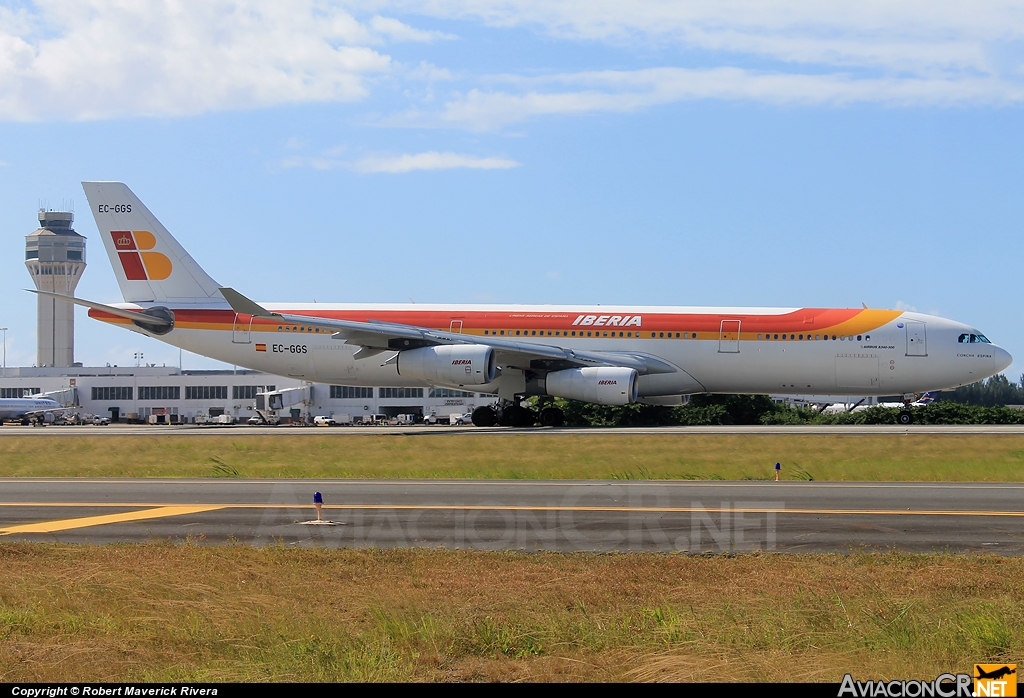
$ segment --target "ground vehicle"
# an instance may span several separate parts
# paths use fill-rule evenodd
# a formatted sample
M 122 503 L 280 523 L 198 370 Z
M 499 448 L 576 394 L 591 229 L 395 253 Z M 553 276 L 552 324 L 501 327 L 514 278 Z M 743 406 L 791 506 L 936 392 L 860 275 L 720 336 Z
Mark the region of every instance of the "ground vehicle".
M 93 425 L 104 426 L 108 425 L 112 422 L 109 417 L 95 416 L 92 422 Z
M 314 417 L 314 425 L 319 426 L 337 426 L 337 422 L 334 420 L 333 415 L 329 416 L 318 415 Z
M 458 413 L 449 415 L 449 425 L 463 425 L 472 423 L 472 413 Z
M 265 416 L 265 417 L 258 414 L 251 417 L 247 420 L 247 425 L 258 426 L 262 425 L 271 426 L 277 426 L 280 422 L 280 418 L 272 414 Z

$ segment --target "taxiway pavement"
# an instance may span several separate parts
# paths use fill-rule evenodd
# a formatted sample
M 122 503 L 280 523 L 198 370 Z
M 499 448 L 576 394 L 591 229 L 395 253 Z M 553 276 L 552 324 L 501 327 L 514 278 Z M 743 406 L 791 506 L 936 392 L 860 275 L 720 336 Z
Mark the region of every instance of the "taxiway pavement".
M 1024 483 L 914 483 L 531 481 L 314 480 L 34 479 L 0 479 L 0 540 L 96 543 L 159 541 L 327 547 L 439 547 L 495 550 L 747 552 L 751 551 L 804 552 L 885 551 L 1024 554 Z M 325 523 L 314 523 L 313 491 L 323 493 Z

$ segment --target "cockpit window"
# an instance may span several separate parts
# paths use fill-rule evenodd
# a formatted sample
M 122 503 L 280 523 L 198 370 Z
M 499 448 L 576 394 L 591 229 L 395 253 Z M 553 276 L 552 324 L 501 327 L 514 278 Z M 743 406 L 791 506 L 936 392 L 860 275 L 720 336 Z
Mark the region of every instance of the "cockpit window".
M 958 339 L 958 343 L 991 343 L 989 339 L 983 335 L 977 334 L 969 334 L 965 333 L 960 335 Z

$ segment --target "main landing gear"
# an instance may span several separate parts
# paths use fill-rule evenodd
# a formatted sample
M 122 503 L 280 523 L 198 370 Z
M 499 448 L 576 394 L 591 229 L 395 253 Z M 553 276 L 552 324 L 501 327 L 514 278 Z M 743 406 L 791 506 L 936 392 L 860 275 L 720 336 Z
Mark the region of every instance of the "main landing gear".
M 513 402 L 502 402 L 497 408 L 486 406 L 476 408 L 472 414 L 472 421 L 475 426 L 492 426 L 496 424 L 520 428 L 533 426 L 539 422 L 541 426 L 552 427 L 561 426 L 564 422 L 564 413 L 559 408 L 552 406 L 542 407 L 539 411 L 523 406 L 517 400 Z
M 904 405 L 897 417 L 897 420 L 900 425 L 909 425 L 913 423 L 913 416 L 911 404 L 915 397 L 912 393 L 908 395 L 904 395 Z

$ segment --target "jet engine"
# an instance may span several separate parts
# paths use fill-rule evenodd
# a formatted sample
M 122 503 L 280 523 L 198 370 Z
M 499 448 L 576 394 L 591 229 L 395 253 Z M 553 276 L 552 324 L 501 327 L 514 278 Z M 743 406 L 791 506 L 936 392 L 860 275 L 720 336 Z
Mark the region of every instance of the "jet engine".
M 397 363 L 398 373 L 402 376 L 437 384 L 458 385 L 480 385 L 492 382 L 496 375 L 496 360 L 493 348 L 481 345 L 447 345 L 423 347 L 399 352 Z
M 46 424 L 53 424 L 56 420 L 54 413 L 50 412 L 46 412 L 41 415 L 41 421 Z
M 592 403 L 608 405 L 623 405 L 635 402 L 638 394 L 637 383 L 638 373 L 634 369 L 622 367 L 590 367 L 561 370 L 548 373 L 545 380 L 545 389 L 548 395 Z

